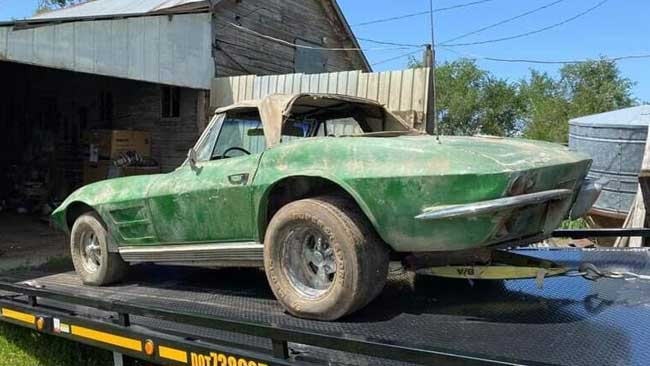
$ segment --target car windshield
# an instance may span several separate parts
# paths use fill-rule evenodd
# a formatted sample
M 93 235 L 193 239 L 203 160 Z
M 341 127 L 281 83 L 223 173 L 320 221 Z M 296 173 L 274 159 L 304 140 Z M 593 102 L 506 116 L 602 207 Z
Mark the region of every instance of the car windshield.
M 290 112 L 284 114 L 284 123 L 278 137 L 280 143 L 286 143 L 294 140 L 315 137 L 365 136 L 370 137 L 386 137 L 417 133 L 380 105 L 367 102 L 329 97 L 320 97 L 306 96 L 297 99 L 291 106 Z M 269 145 L 266 133 L 273 123 L 263 124 L 259 109 L 255 107 L 243 107 L 230 110 L 215 116 L 195 146 L 196 161 L 218 160 L 242 156 L 261 154 Z
M 211 156 L 211 160 L 215 160 L 240 156 L 258 154 L 262 152 L 266 149 L 266 144 L 260 116 L 257 110 L 250 111 L 228 112 L 224 120 Z

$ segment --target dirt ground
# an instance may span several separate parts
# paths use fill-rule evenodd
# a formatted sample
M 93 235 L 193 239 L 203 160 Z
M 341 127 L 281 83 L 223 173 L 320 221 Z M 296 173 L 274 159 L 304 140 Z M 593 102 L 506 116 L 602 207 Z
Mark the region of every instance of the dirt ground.
M 0 212 L 0 272 L 26 266 L 33 267 L 46 263 L 49 259 L 57 257 L 68 256 L 68 240 L 65 235 L 56 231 L 46 223 L 33 216 Z

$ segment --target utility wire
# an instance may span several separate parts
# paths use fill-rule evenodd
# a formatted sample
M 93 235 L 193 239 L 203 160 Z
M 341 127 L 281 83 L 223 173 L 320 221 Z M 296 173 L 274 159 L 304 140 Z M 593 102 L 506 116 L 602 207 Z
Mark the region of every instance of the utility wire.
M 467 33 L 462 34 L 456 37 L 441 42 L 441 44 L 445 44 L 451 42 L 476 34 L 477 34 L 513 21 L 533 14 L 563 2 L 567 0 L 557 0 L 542 6 L 503 20 Z
M 357 37 L 358 40 L 361 41 L 373 43 L 378 44 L 387 45 L 398 46 L 416 48 L 424 47 L 427 45 L 422 45 L 410 44 L 400 43 L 385 41 L 379 41 L 371 39 Z
M 607 57 L 590 59 L 576 60 L 545 60 L 523 59 L 497 58 L 477 55 L 472 53 L 463 52 L 442 46 L 439 47 L 464 57 L 469 57 L 475 59 L 498 62 L 513 63 L 543 64 L 560 65 L 575 64 L 586 63 L 592 61 L 604 60 L 607 61 L 617 61 L 637 59 L 650 59 L 650 54 L 645 54 L 629 55 L 613 57 Z
M 285 40 L 266 35 L 245 27 L 230 22 L 229 24 L 233 27 L 238 29 L 244 32 L 252 34 L 256 36 L 295 48 L 300 48 L 305 49 L 327 51 L 365 51 L 388 50 L 397 50 L 410 49 L 414 47 L 413 45 L 376 48 L 332 48 L 312 46 L 303 45 L 299 45 Z
M 650 54 L 642 54 L 638 55 L 630 55 L 614 57 L 608 57 L 582 60 L 560 61 L 534 60 L 526 59 L 507 59 L 488 57 L 482 58 L 486 60 L 498 62 L 521 63 L 542 64 L 573 64 L 586 63 L 586 62 L 602 60 L 607 61 L 618 61 L 634 59 L 646 59 L 650 58 Z
M 414 13 L 406 14 L 399 16 L 392 17 L 373 20 L 365 22 L 352 25 L 354 27 L 368 26 L 369 25 L 388 22 L 404 19 L 425 15 L 429 15 L 431 11 L 427 9 L 427 11 L 418 12 Z M 480 4 L 490 2 L 496 0 L 478 0 L 480 1 L 475 1 L 456 5 L 442 8 L 434 9 L 434 12 L 440 12 L 462 8 Z
M 474 42 L 462 43 L 442 43 L 441 46 L 452 47 L 475 45 L 478 45 L 506 41 L 525 37 L 546 31 L 561 26 L 577 19 L 584 16 L 600 7 L 606 3 L 611 0 L 602 0 L 592 7 L 580 13 L 555 24 L 544 27 L 536 30 L 523 33 L 511 36 L 488 40 Z
M 410 56 L 415 55 L 413 54 L 419 53 L 422 51 L 420 50 L 416 50 L 418 51 L 414 51 L 407 53 L 394 57 L 389 58 L 372 64 L 372 66 L 375 66 L 383 64 L 400 59 Z

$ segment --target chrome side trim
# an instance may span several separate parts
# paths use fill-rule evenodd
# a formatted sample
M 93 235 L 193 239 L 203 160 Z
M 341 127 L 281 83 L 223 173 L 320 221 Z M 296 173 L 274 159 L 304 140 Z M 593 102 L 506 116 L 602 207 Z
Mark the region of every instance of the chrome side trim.
M 119 253 L 125 261 L 135 263 L 160 263 L 179 264 L 184 263 L 194 265 L 201 265 L 212 262 L 227 263 L 232 262 L 234 267 L 238 263 L 256 263 L 263 262 L 263 244 L 252 242 L 245 243 L 224 243 L 202 244 L 176 245 L 165 245 L 138 247 L 123 247 L 119 249 Z
M 551 201 L 555 201 L 565 199 L 572 195 L 574 191 L 567 189 L 556 189 L 547 191 L 502 198 L 474 203 L 433 207 L 423 210 L 423 213 L 415 217 L 417 220 L 432 220 L 458 218 L 462 218 L 488 214 L 522 207 L 532 205 L 540 204 Z

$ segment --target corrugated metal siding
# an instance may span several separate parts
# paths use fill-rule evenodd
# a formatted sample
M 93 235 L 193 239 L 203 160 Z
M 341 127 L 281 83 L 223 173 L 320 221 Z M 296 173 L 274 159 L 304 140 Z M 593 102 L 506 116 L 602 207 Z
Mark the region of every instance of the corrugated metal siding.
M 172 17 L 164 16 L 154 16 L 120 19 L 72 22 L 18 30 L 11 27 L 0 27 L 0 61 L 5 60 L 41 66 L 122 78 L 201 89 L 210 89 L 210 81 L 214 75 L 214 65 L 211 53 L 211 18 L 209 13 L 176 15 Z
M 376 73 L 364 73 L 357 71 L 317 74 L 295 74 L 260 76 L 253 75 L 221 78 L 216 78 L 212 80 L 211 106 L 216 108 L 225 106 L 245 100 L 258 99 L 276 93 L 292 94 L 299 93 L 328 93 L 350 95 L 379 101 L 384 104 L 392 111 L 401 116 L 415 127 L 422 127 L 425 121 L 428 104 L 428 84 L 430 69 L 426 68 Z

